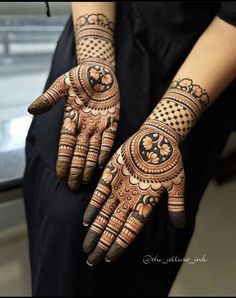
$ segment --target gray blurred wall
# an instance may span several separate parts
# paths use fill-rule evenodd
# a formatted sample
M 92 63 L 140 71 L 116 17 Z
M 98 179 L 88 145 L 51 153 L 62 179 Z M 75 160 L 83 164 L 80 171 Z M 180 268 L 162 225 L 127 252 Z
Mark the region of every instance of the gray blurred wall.
M 46 15 L 46 7 L 45 2 L 0 2 L 0 18 L 2 16 L 1 15 L 18 14 L 23 14 L 30 15 L 34 14 L 38 15 L 42 14 Z M 70 5 L 71 2 L 49 2 L 49 4 L 52 16 L 55 15 L 59 15 L 66 14 L 70 13 L 71 10 Z

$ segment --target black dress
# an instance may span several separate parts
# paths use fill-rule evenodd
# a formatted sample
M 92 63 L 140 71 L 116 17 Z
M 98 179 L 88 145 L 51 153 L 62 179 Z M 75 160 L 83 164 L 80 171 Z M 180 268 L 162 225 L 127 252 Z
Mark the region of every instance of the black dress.
M 230 133 L 235 126 L 236 94 L 235 80 L 222 94 L 215 103 L 203 116 L 182 144 L 181 148 L 186 174 L 186 190 L 185 194 L 187 225 L 184 229 L 176 229 L 169 221 L 166 199 L 162 199 L 139 235 L 123 256 L 113 263 L 103 263 L 90 268 L 86 263 L 87 255 L 83 252 L 82 245 L 87 229 L 82 224 L 83 215 L 102 171 L 97 171 L 96 176 L 91 185 L 81 187 L 77 192 L 69 191 L 65 180 L 58 179 L 55 173 L 59 136 L 62 123 L 64 103 L 62 99 L 49 113 L 34 117 L 26 140 L 26 157 L 27 161 L 24 179 L 24 194 L 29 236 L 33 295 L 38 296 L 139 296 L 167 296 L 173 282 L 180 267 L 180 263 L 174 262 L 163 264 L 157 261 L 146 265 L 143 260 L 146 255 L 157 256 L 164 261 L 169 257 L 177 256 L 183 258 L 194 230 L 196 213 L 203 193 L 216 168 L 217 162 Z M 216 15 L 236 26 L 236 2 L 221 3 L 217 2 L 119 2 L 117 6 L 116 41 L 116 67 L 121 94 L 121 116 L 116 140 L 113 152 L 131 135 L 136 132 L 162 96 L 175 74 L 198 38 Z M 72 20 L 70 17 L 56 47 L 46 88 L 59 76 L 76 65 L 76 60 Z

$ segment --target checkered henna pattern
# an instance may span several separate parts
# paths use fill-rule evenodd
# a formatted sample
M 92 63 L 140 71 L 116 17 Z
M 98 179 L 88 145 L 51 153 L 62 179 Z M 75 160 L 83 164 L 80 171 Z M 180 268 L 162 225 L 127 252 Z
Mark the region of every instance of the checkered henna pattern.
M 77 190 L 82 182 L 85 184 L 90 183 L 98 163 L 99 167 L 104 167 L 109 157 L 109 154 L 114 142 L 120 111 L 120 97 L 118 84 L 115 73 L 115 57 L 113 37 L 113 23 L 103 14 L 87 14 L 78 18 L 75 24 L 75 33 L 76 49 L 78 65 L 57 79 L 46 92 L 32 103 L 28 109 L 29 112 L 35 115 L 49 111 L 64 95 L 65 100 L 64 113 L 64 118 L 60 135 L 59 147 L 56 168 L 58 177 L 63 177 L 68 176 L 68 185 L 70 189 Z
M 78 18 L 74 28 L 75 32 L 76 48 L 77 58 L 78 62 L 88 59 L 92 57 L 99 57 L 104 60 L 108 61 L 114 68 L 115 62 L 114 39 L 112 38 L 114 30 L 114 24 L 103 14 L 86 14 Z
M 200 87 L 199 85 L 193 84 L 192 80 L 187 78 L 182 79 L 173 81 L 169 88 L 162 98 L 160 102 L 149 117 L 148 119 L 153 119 L 161 122 L 166 124 L 173 129 L 174 129 L 181 139 L 183 140 L 197 121 L 201 115 L 208 107 L 210 103 L 208 95 L 205 90 Z
M 84 225 L 91 225 L 83 243 L 84 250 L 88 253 L 88 265 L 95 265 L 105 258 L 107 262 L 116 260 L 128 247 L 143 227 L 152 210 L 156 206 L 164 192 L 168 192 L 168 209 L 171 222 L 178 228 L 185 226 L 184 198 L 185 176 L 179 144 L 184 138 L 202 114 L 210 104 L 208 95 L 200 86 L 193 84 L 192 79 L 184 79 L 173 81 L 164 95 L 154 110 L 138 131 L 121 146 L 113 156 L 106 167 L 84 215 Z

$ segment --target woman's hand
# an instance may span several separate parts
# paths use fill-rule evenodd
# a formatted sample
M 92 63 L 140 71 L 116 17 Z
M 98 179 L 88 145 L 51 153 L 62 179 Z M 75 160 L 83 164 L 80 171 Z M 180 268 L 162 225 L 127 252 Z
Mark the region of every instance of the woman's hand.
M 28 108 L 29 113 L 36 115 L 46 112 L 52 108 L 64 95 L 65 97 L 64 118 L 61 131 L 56 169 L 58 177 L 69 176 L 68 181 L 68 186 L 73 190 L 77 190 L 81 183 L 89 183 L 96 168 L 97 162 L 100 168 L 106 165 L 114 140 L 119 118 L 120 98 L 118 85 L 113 66 L 105 60 L 98 58 L 90 58 L 79 63 L 79 65 L 57 79 L 46 92 L 34 101 Z
M 154 120 L 148 119 L 138 132 L 128 139 L 118 150 L 113 156 L 105 169 L 84 216 L 84 225 L 91 225 L 84 242 L 84 250 L 89 253 L 88 264 L 95 265 L 105 257 L 107 261 L 113 261 L 119 257 L 130 244 L 140 231 L 151 212 L 158 202 L 164 191 L 168 191 L 168 206 L 170 218 L 175 226 L 179 227 L 183 227 L 185 222 L 184 207 L 184 184 L 185 180 L 182 160 L 175 134 L 166 133 L 164 129 L 159 129 Z

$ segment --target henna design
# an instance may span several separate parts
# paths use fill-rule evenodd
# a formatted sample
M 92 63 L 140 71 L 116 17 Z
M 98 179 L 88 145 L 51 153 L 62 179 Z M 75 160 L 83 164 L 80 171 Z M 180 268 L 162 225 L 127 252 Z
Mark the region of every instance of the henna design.
M 76 22 L 74 27 L 75 33 L 76 50 L 77 54 L 77 59 L 79 63 L 86 59 L 97 57 L 107 61 L 114 67 L 115 63 L 114 42 L 113 36 L 114 34 L 114 26 L 113 22 L 108 19 L 104 14 L 96 14 L 87 14 L 79 17 Z
M 83 246 L 85 251 L 89 253 L 88 260 L 88 265 L 95 265 L 105 257 L 107 261 L 114 261 L 124 252 L 141 230 L 150 214 L 164 192 L 168 192 L 168 209 L 171 222 L 177 227 L 185 227 L 184 198 L 185 177 L 182 159 L 179 147 L 180 143 L 203 112 L 210 103 L 207 93 L 200 86 L 193 84 L 192 80 L 185 78 L 177 81 L 173 81 L 161 100 L 151 114 L 138 131 L 125 142 L 115 153 L 106 167 L 84 215 L 84 225 L 91 225 L 85 238 Z
M 209 97 L 205 90 L 200 87 L 199 85 L 193 84 L 192 80 L 187 78 L 179 80 L 175 80 L 171 83 L 169 88 L 162 98 L 160 102 L 149 117 L 148 119 L 154 119 L 161 122 L 165 123 L 177 132 L 181 139 L 183 140 L 200 117 L 203 112 L 209 107 L 210 103 Z
M 169 89 L 179 89 L 183 91 L 187 92 L 192 95 L 193 95 L 197 102 L 198 100 L 202 106 L 202 107 L 205 111 L 209 106 L 210 104 L 210 100 L 208 95 L 205 89 L 196 84 L 194 84 L 192 80 L 188 78 L 182 78 L 184 79 L 174 80 L 173 80 L 169 87 Z
M 87 77 L 90 84 L 94 91 L 100 92 L 104 92 L 110 89 L 113 83 L 113 78 L 111 74 L 108 69 L 103 68 L 98 65 L 96 65 L 88 68 L 88 72 Z
M 184 221 L 184 203 L 183 199 L 184 177 L 184 171 L 181 156 L 175 138 L 164 132 L 159 131 L 153 126 L 145 124 L 142 128 L 122 145 L 114 155 L 103 173 L 96 190 L 84 215 L 84 220 L 86 224 L 92 223 L 84 242 L 84 249 L 90 254 L 88 259 L 89 263 L 95 264 L 107 255 L 108 260 L 114 260 L 125 250 L 142 228 L 151 211 L 156 205 L 165 190 L 169 191 L 169 207 L 170 217 L 176 226 L 182 226 Z
M 60 98 L 62 95 L 66 95 L 64 113 L 64 119 L 60 135 L 59 147 L 57 165 L 57 174 L 60 178 L 69 174 L 68 184 L 71 189 L 76 190 L 79 186 L 83 176 L 83 183 L 87 183 L 91 180 L 92 174 L 98 161 L 101 167 L 105 164 L 114 141 L 117 124 L 119 117 L 119 93 L 118 84 L 113 71 L 109 63 L 97 58 L 93 58 L 88 61 L 84 61 L 61 77 L 40 97 L 29 107 L 29 112 L 35 114 L 44 112 L 51 108 Z
M 77 190 L 81 183 L 81 179 L 84 184 L 90 183 L 97 164 L 103 168 L 109 157 L 109 153 L 113 145 L 119 119 L 119 113 L 120 101 L 118 84 L 116 79 L 114 66 L 115 66 L 114 44 L 113 39 L 114 24 L 103 14 L 87 14 L 78 18 L 74 26 L 78 65 L 57 79 L 47 91 L 35 101 L 31 105 L 28 110 L 33 114 L 39 114 L 47 111 L 60 100 L 61 96 L 66 96 L 65 103 L 63 124 L 61 129 L 57 163 L 56 170 L 59 177 L 69 176 L 68 181 L 68 185 L 73 190 Z
M 94 27 L 94 25 L 98 25 L 102 27 L 111 30 L 109 31 L 114 31 L 114 23 L 111 21 L 109 19 L 105 14 L 99 13 L 93 13 L 89 14 L 86 14 L 81 16 L 77 19 L 77 23 L 80 28 L 90 25 L 90 26 Z

